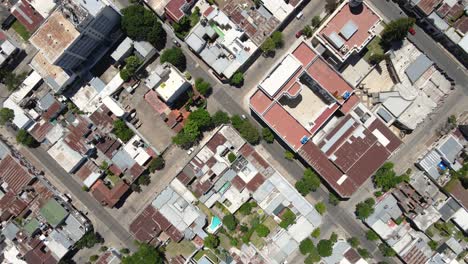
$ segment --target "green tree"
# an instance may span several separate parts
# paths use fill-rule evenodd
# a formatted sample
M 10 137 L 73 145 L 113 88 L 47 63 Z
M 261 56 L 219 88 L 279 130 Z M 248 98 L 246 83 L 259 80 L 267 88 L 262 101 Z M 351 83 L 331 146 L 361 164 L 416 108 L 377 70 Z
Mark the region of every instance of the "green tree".
M 15 117 L 14 112 L 12 109 L 6 108 L 1 108 L 0 111 L 0 125 L 2 125 L 2 126 L 9 122 L 11 122 L 14 118 Z
M 314 16 L 311 21 L 312 28 L 313 26 L 314 28 L 319 26 L 321 22 L 321 20 L 320 16 Z
M 411 18 L 405 17 L 406 18 L 402 18 L 395 20 L 394 20 L 386 24 L 383 30 L 381 35 L 383 40 L 388 43 L 395 41 L 402 41 L 407 35 L 409 29 L 413 26 L 415 22 L 415 18 Z
M 260 224 L 256 227 L 256 231 L 259 237 L 266 237 L 268 236 L 270 232 L 269 228 L 265 225 L 264 224 Z
M 135 55 L 134 55 L 127 57 L 125 60 L 125 66 L 120 72 L 120 76 L 124 81 L 128 81 L 130 78 L 134 76 L 138 68 L 141 65 L 142 61 Z
M 20 144 L 28 147 L 32 147 L 36 145 L 37 143 L 35 139 L 25 130 L 24 129 L 20 129 L 17 134 L 16 137 L 16 141 Z
M 262 138 L 268 143 L 273 143 L 274 141 L 274 135 L 270 128 L 264 127 L 262 130 Z
M 311 191 L 315 191 L 319 188 L 320 184 L 320 179 L 317 175 L 311 168 L 307 168 L 304 172 L 303 178 L 309 187 Z
M 303 35 L 307 37 L 308 38 L 312 37 L 313 33 L 313 31 L 311 27 L 312 26 L 306 25 L 303 29 L 302 31 Z
M 290 225 L 294 224 L 296 219 L 296 215 L 288 208 L 287 208 L 281 217 L 282 221 L 279 224 L 279 226 L 285 229 L 287 229 Z
M 131 253 L 129 252 L 131 251 L 127 248 L 122 248 L 122 250 L 121 248 L 119 252 L 124 255 Z
M 154 158 L 153 158 L 149 164 L 148 166 L 148 170 L 152 173 L 153 173 L 157 170 L 162 170 L 165 166 L 165 161 L 163 157 L 162 156 L 158 156 Z
M 210 94 L 212 89 L 211 86 L 211 84 L 207 82 L 205 82 L 203 78 L 197 78 L 195 81 L 195 87 L 198 92 L 204 96 L 206 96 Z
M 369 198 L 362 202 L 358 203 L 356 206 L 356 208 L 355 213 L 358 219 L 363 220 L 364 220 L 370 216 L 374 211 L 375 200 L 373 198 Z
M 378 247 L 381 253 L 386 257 L 392 257 L 396 256 L 396 252 L 390 247 L 384 243 L 380 243 Z
M 222 220 L 223 224 L 228 230 L 232 231 L 236 229 L 238 222 L 237 224 L 237 219 L 232 214 L 228 214 L 224 216 Z
M 317 239 L 318 238 L 320 237 L 321 231 L 319 227 L 318 227 L 316 228 L 315 228 L 311 234 L 312 237 Z
M 431 240 L 428 242 L 428 246 L 434 251 L 437 249 L 438 245 L 438 243 L 436 242 L 437 241 Z
M 355 248 L 359 247 L 360 243 L 359 239 L 355 237 L 351 237 L 347 239 L 347 241 L 350 245 L 351 247 Z
M 328 240 L 323 239 L 318 242 L 317 247 L 318 252 L 321 257 L 327 257 L 332 255 L 333 247 L 333 243 L 329 240 Z
M 99 251 L 103 252 L 108 250 L 108 247 L 106 246 L 101 246 L 99 250 Z
M 208 234 L 204 241 L 204 246 L 208 248 L 215 249 L 218 247 L 220 242 L 218 237 L 212 234 Z
M 163 256 L 161 252 L 157 249 L 147 244 L 143 243 L 140 243 L 137 251 L 131 255 L 125 256 L 122 259 L 122 264 L 132 264 L 136 263 L 143 264 L 163 264 L 165 261 Z
M 330 239 L 329 239 L 333 244 L 337 242 L 338 238 L 338 235 L 334 232 L 332 232 L 331 236 L 330 234 Z
M 410 177 L 405 175 L 397 176 L 393 169 L 394 165 L 394 164 L 390 162 L 386 162 L 378 170 L 373 178 L 375 186 L 382 189 L 385 192 L 393 188 L 400 183 L 404 181 L 406 177 Z
M 75 245 L 78 248 L 76 249 L 91 248 L 96 244 L 102 243 L 105 241 L 104 240 L 100 235 L 100 234 L 95 232 L 91 230 L 86 233 L 81 238 Z
M 320 256 L 316 247 L 314 246 L 311 251 L 311 252 L 306 258 L 304 261 L 305 264 L 310 264 L 317 263 L 321 260 L 321 256 Z
M 305 196 L 310 193 L 310 189 L 306 182 L 302 179 L 300 180 L 299 180 L 295 183 L 295 187 L 298 192 L 303 196 Z
M 271 38 L 274 43 L 275 48 L 282 48 L 284 44 L 282 32 L 278 31 L 276 31 L 272 33 Z
M 228 159 L 230 163 L 233 163 L 237 157 L 236 156 L 234 153 L 230 152 L 228 155 Z
M 366 249 L 362 248 L 358 248 L 357 250 L 359 255 L 363 258 L 365 259 L 369 259 L 371 256 L 370 254 Z
M 141 186 L 141 185 L 146 186 L 147 186 L 151 183 L 151 179 L 149 175 L 147 174 L 142 174 L 136 181 L 137 184 Z
M 126 124 L 123 120 L 119 119 L 113 122 L 113 133 L 124 142 L 126 142 L 131 139 L 134 135 L 134 133 Z
M 89 260 L 92 262 L 96 262 L 94 261 L 98 260 L 99 256 L 97 255 L 91 255 L 89 258 Z
M 314 247 L 315 247 L 311 239 L 307 238 L 303 240 L 302 240 L 299 246 L 300 253 L 303 255 L 306 255 L 311 252 Z
M 119 73 L 120 75 L 120 76 L 124 82 L 126 82 L 130 80 L 132 76 L 129 72 L 128 69 L 124 68 L 122 68 Z
M 366 232 L 366 236 L 367 240 L 371 241 L 375 241 L 379 239 L 379 237 L 376 232 L 372 230 L 369 230 Z
M 185 149 L 187 149 L 191 147 L 195 142 L 197 142 L 201 134 L 197 123 L 193 121 L 189 120 L 188 120 L 185 125 L 183 130 L 179 132 L 176 136 L 172 138 L 173 143 Z
M 198 108 L 198 109 L 194 111 L 188 116 L 188 120 L 196 123 L 198 127 L 201 131 L 204 131 L 210 129 L 213 125 L 212 119 L 209 113 L 206 109 L 202 108 Z
M 230 80 L 230 84 L 236 87 L 241 87 L 243 85 L 244 81 L 244 74 L 241 72 L 238 72 L 234 73 Z
M 260 48 L 264 54 L 270 54 L 275 50 L 276 46 L 276 45 L 274 41 L 271 37 L 269 37 L 265 39 L 265 40 L 260 47 Z
M 295 156 L 294 153 L 293 153 L 290 151 L 285 151 L 284 154 L 284 158 L 288 160 L 293 160 Z
M 239 115 L 235 115 L 231 117 L 231 122 L 233 126 L 241 135 L 246 141 L 253 145 L 255 145 L 259 143 L 260 139 L 260 135 L 256 127 L 253 125 L 247 120 L 242 119 Z
M 121 22 L 121 26 L 126 35 L 135 40 L 140 41 L 148 41 L 153 45 L 160 50 L 165 47 L 166 39 L 166 33 L 162 27 L 155 14 L 151 11 L 143 6 L 138 4 L 134 4 L 121 10 L 122 16 Z
M 185 71 L 186 67 L 186 60 L 185 56 L 180 48 L 176 47 L 172 47 L 172 48 L 165 49 L 162 53 L 160 58 L 160 62 L 163 63 L 168 62 L 174 66 L 182 72 Z
M 23 72 L 25 73 L 16 74 L 13 72 L 5 69 L 1 69 L 0 72 L 0 82 L 2 82 L 7 87 L 8 91 L 15 91 L 20 85 L 23 82 L 27 75 L 27 73 Z
M 212 120 L 215 127 L 219 126 L 223 124 L 228 124 L 230 121 L 229 115 L 226 112 L 219 110 L 212 116 Z
M 251 213 L 253 208 L 257 206 L 255 202 L 246 202 L 240 207 L 238 211 L 242 214 L 245 215 L 250 215 Z
M 320 202 L 316 204 L 315 207 L 315 208 L 320 215 L 323 215 L 326 211 L 327 209 L 325 203 L 321 202 Z
M 331 205 L 336 206 L 340 203 L 340 202 L 339 198 L 334 194 L 331 192 L 330 191 L 328 200 Z

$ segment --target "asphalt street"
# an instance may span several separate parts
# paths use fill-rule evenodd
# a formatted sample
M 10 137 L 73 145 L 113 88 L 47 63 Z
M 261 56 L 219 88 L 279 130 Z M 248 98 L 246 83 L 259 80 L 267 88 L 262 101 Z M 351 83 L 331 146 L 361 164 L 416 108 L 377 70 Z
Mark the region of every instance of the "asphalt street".
M 80 184 L 69 174 L 42 148 L 37 148 L 33 149 L 28 149 L 29 152 L 36 157 L 36 158 L 46 169 L 52 173 L 56 180 L 60 181 L 62 185 L 66 186 L 71 193 L 73 198 L 78 200 L 85 206 L 89 213 L 91 213 L 107 226 L 108 229 L 113 232 L 116 237 L 129 249 L 136 250 L 133 237 L 111 214 L 106 211 L 98 201 L 87 192 L 83 191 Z

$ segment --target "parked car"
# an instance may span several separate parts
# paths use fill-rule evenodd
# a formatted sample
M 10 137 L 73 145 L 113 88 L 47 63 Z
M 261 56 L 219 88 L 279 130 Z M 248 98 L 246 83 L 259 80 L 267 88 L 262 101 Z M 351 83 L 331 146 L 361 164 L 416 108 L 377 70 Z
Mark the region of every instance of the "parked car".
M 301 29 L 300 31 L 297 32 L 295 36 L 297 37 L 295 38 L 300 38 L 301 37 L 303 33 Z
M 303 16 L 303 12 L 302 11 L 300 12 L 296 15 L 296 19 L 298 19 L 298 20 L 302 18 Z
M 191 148 L 187 150 L 187 154 L 190 155 L 193 153 L 194 149 L 194 147 L 191 147 Z
M 175 38 L 173 41 L 173 44 L 177 47 L 181 47 L 181 45 Z
M 411 29 L 410 27 L 408 31 L 411 35 L 415 35 L 416 33 L 415 29 L 411 27 Z

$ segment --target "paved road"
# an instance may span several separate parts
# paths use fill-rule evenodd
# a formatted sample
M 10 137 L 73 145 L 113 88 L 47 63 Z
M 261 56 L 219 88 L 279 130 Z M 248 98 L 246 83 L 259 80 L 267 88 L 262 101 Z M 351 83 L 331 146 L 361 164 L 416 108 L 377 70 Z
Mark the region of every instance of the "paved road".
M 110 214 L 103 208 L 101 204 L 88 193 L 81 190 L 81 185 L 56 162 L 46 151 L 41 148 L 40 148 L 26 150 L 35 157 L 46 169 L 52 173 L 56 180 L 60 181 L 71 193 L 73 197 L 81 202 L 89 212 L 96 216 L 99 220 L 105 224 L 109 230 L 113 232 L 116 237 L 129 249 L 136 250 L 135 244 L 133 243 L 134 239 L 132 235 Z

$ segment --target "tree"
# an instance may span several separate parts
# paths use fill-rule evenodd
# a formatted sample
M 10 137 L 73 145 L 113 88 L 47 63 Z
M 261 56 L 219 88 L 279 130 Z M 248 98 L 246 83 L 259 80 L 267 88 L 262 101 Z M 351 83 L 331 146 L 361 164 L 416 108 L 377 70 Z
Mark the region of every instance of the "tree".
M 312 237 L 317 239 L 318 238 L 320 237 L 321 231 L 319 227 L 318 227 L 316 228 L 315 228 L 311 234 Z
M 266 237 L 268 236 L 270 232 L 269 228 L 265 225 L 264 224 L 260 224 L 256 227 L 256 231 L 259 237 Z
M 91 255 L 89 258 L 90 261 L 93 262 L 97 260 L 98 260 L 99 256 L 97 255 Z
M 351 247 L 355 248 L 359 247 L 360 243 L 359 239 L 355 237 L 351 237 L 347 239 L 347 241 L 350 245 Z
M 262 130 L 262 137 L 266 142 L 271 144 L 272 143 L 274 142 L 274 135 L 270 128 L 264 127 Z
M 321 20 L 320 16 L 316 15 L 318 16 L 314 16 L 311 21 L 312 28 L 313 26 L 314 28 L 319 26 L 321 22 Z
M 260 47 L 264 54 L 270 54 L 275 50 L 276 46 L 276 45 L 272 38 L 271 37 L 267 37 Z
M 143 264 L 163 264 L 165 261 L 163 256 L 161 252 L 157 249 L 145 243 L 140 243 L 138 249 L 135 253 L 131 255 L 125 256 L 122 259 L 122 264 L 132 264 L 136 263 Z
M 303 28 L 302 32 L 304 36 L 308 38 L 312 37 L 313 33 L 313 31 L 311 27 L 312 26 L 307 25 Z
M 405 17 L 406 18 L 402 18 L 395 20 L 394 20 L 385 25 L 381 35 L 383 40 L 387 43 L 390 43 L 396 41 L 402 41 L 407 35 L 409 29 L 413 26 L 415 22 L 415 18 L 411 18 Z
M 306 255 L 311 252 L 314 247 L 315 247 L 311 239 L 307 238 L 303 240 L 302 240 L 299 246 L 300 253 L 303 255 Z
M 428 242 L 428 246 L 434 251 L 437 249 L 438 245 L 438 243 L 436 242 L 437 241 L 431 240 Z
M 151 179 L 149 175 L 147 174 L 143 174 L 136 180 L 136 184 L 140 186 L 143 185 L 143 186 L 147 186 L 151 183 Z
M 287 208 L 281 217 L 282 221 L 279 224 L 279 226 L 285 229 L 287 229 L 290 225 L 294 224 L 296 219 L 296 215 L 288 208 Z
M 231 122 L 233 126 L 241 135 L 246 141 L 253 145 L 255 145 L 259 143 L 260 139 L 260 135 L 256 127 L 253 125 L 247 120 L 242 119 L 239 115 L 235 115 L 231 117 Z
M 329 198 L 328 200 L 331 205 L 336 206 L 340 203 L 340 201 L 338 197 L 334 194 L 331 191 L 329 194 Z
M 128 81 L 130 78 L 134 76 L 138 68 L 141 65 L 142 61 L 135 55 L 134 55 L 127 57 L 125 60 L 125 66 L 120 72 L 120 76 L 124 81 Z
M 330 234 L 330 239 L 329 239 L 333 244 L 337 242 L 338 238 L 338 235 L 334 232 L 332 232 L 331 236 Z
M 337 7 L 338 5 L 337 0 L 326 0 L 326 3 L 325 8 L 328 13 L 332 13 Z
M 108 249 L 108 247 L 106 246 L 101 246 L 99 250 L 102 252 L 109 250 Z
M 202 108 L 198 108 L 198 109 L 192 112 L 188 117 L 188 121 L 191 121 L 197 124 L 198 128 L 202 131 L 204 131 L 212 127 L 213 124 L 212 119 L 209 113 L 206 109 Z
M 153 158 L 149 164 L 148 166 L 148 170 L 152 173 L 153 173 L 157 170 L 162 170 L 165 166 L 165 161 L 163 157 L 162 156 L 158 156 L 154 158 Z
M 203 78 L 197 78 L 195 81 L 195 87 L 198 92 L 204 96 L 206 96 L 210 94 L 211 92 L 211 84 L 207 82 L 205 82 Z
M 224 216 L 222 221 L 224 226 L 229 230 L 232 231 L 236 229 L 238 222 L 237 224 L 237 219 L 232 214 L 228 214 Z
M 37 144 L 36 140 L 25 130 L 24 129 L 20 129 L 17 134 L 16 137 L 16 141 L 20 144 L 28 147 L 32 147 Z
M 321 260 L 321 256 L 320 256 L 316 247 L 314 246 L 311 250 L 311 252 L 307 258 L 304 261 L 305 264 L 310 264 L 317 263 Z
M 366 259 L 370 258 L 370 254 L 366 249 L 362 248 L 358 248 L 357 250 L 359 255 L 363 258 Z
M 326 208 L 327 209 L 325 204 L 326 203 L 320 202 L 316 204 L 315 207 L 315 208 L 320 215 L 322 215 L 326 212 Z
M 122 68 L 119 73 L 122 80 L 125 82 L 129 81 L 132 76 L 126 68 Z
M 305 196 L 310 193 L 310 189 L 306 182 L 302 179 L 295 183 L 295 187 L 298 192 L 303 196 Z
M 172 138 L 173 143 L 185 149 L 187 149 L 191 147 L 195 142 L 197 142 L 201 133 L 196 122 L 191 120 L 188 120 L 185 125 L 183 130 L 179 132 L 176 136 Z
M 448 118 L 447 122 L 452 125 L 455 125 L 456 127 L 457 123 L 457 119 L 455 115 L 450 115 Z
M 328 240 L 323 239 L 318 242 L 317 247 L 318 252 L 321 257 L 327 257 L 332 255 L 333 249 L 333 243 L 329 240 Z
M 228 154 L 228 159 L 230 163 L 233 163 L 236 159 L 237 158 L 235 154 L 231 152 Z
M 95 232 L 91 230 L 84 234 L 81 238 L 75 245 L 78 248 L 76 249 L 91 248 L 96 244 L 105 242 L 104 241 L 104 240 L 100 235 L 100 234 Z
M 244 81 L 244 76 L 242 72 L 238 72 L 234 73 L 230 80 L 230 84 L 236 87 L 241 87 L 243 85 Z
M 361 202 L 356 205 L 356 209 L 355 213 L 358 219 L 363 220 L 364 220 L 370 216 L 374 211 L 373 205 L 374 206 L 375 205 L 375 201 L 373 198 L 369 198 L 362 202 Z
M 134 135 L 134 133 L 126 124 L 123 120 L 119 119 L 113 122 L 113 133 L 124 142 L 126 142 L 131 139 Z
M 147 9 L 141 5 L 135 4 L 121 10 L 123 15 L 121 21 L 121 26 L 126 35 L 135 40 L 140 41 L 148 41 L 160 50 L 165 47 L 166 39 L 166 33 L 162 27 L 155 14 L 151 11 Z
M 375 186 L 382 189 L 385 192 L 393 188 L 400 183 L 406 180 L 404 179 L 410 176 L 406 175 L 397 176 L 393 169 L 394 165 L 394 164 L 390 162 L 386 162 L 378 170 L 373 178 Z
M 315 191 L 319 188 L 320 184 L 320 179 L 315 173 L 312 169 L 308 168 L 304 171 L 304 177 L 295 184 L 296 189 L 304 196 L 306 196 L 309 192 L 314 191 Z
M 5 125 L 7 123 L 11 122 L 14 118 L 15 117 L 14 112 L 12 109 L 6 108 L 1 108 L 0 111 L 0 125 Z
M 173 48 L 165 49 L 162 53 L 160 58 L 160 62 L 163 63 L 168 62 L 174 66 L 182 72 L 185 71 L 186 67 L 186 60 L 185 56 L 180 48 L 176 47 L 171 47 Z
M 386 257 L 392 257 L 396 256 L 396 252 L 390 247 L 384 243 L 380 243 L 378 247 L 382 254 Z
M 223 124 L 228 124 L 230 121 L 229 115 L 226 112 L 219 110 L 212 116 L 212 120 L 215 127 L 219 126 Z
M 4 69 L 0 69 L 0 81 L 7 87 L 8 91 L 13 91 L 17 89 L 27 76 L 27 73 L 25 72 L 19 74 L 15 74 L 14 72 Z
M 250 215 L 252 211 L 253 208 L 256 207 L 256 203 L 254 202 L 247 202 L 243 204 L 239 209 L 239 213 L 240 213 L 244 215 Z
M 379 237 L 376 232 L 372 230 L 369 230 L 366 232 L 366 236 L 367 240 L 371 241 L 375 241 L 379 239 Z
M 220 242 L 218 237 L 212 234 L 208 234 L 204 241 L 204 246 L 208 248 L 215 249 L 218 247 Z
M 122 248 L 122 250 L 121 248 L 119 252 L 124 255 L 131 253 L 129 252 L 131 251 L 127 248 Z
M 271 38 L 274 43 L 276 49 L 281 48 L 282 48 L 284 44 L 282 33 L 283 32 L 277 31 L 276 31 L 272 33 Z
M 284 154 L 285 159 L 289 160 L 293 160 L 295 156 L 294 153 L 293 153 L 290 151 L 285 151 Z

